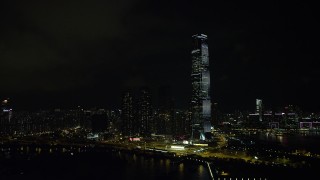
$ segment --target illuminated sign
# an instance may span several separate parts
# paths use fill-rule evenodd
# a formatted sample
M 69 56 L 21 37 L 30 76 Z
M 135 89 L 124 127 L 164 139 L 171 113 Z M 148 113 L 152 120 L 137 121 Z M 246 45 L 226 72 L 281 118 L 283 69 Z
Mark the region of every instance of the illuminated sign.
M 129 138 L 130 141 L 140 141 L 142 139 L 138 138 Z

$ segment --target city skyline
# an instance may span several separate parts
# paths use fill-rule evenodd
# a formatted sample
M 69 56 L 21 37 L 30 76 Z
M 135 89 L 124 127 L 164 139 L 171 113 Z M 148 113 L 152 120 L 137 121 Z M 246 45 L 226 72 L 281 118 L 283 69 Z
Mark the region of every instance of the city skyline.
M 178 1 L 167 6 L 167 2 L 151 2 L 143 1 L 110 3 L 94 1 L 87 3 L 80 1 L 67 1 L 62 4 L 36 1 L 27 3 L 10 0 L 1 6 L 1 19 L 4 25 L 0 34 L 0 60 L 2 84 L 0 90 L 0 98 L 9 97 L 17 109 L 31 108 L 91 106 L 111 108 L 119 108 L 121 103 L 121 94 L 129 88 L 135 89 L 145 86 L 150 87 L 152 94 L 156 94 L 159 87 L 168 85 L 172 87 L 177 108 L 187 108 L 191 94 L 190 78 L 192 41 L 190 37 L 194 34 L 201 33 L 208 35 L 209 53 L 214 60 L 211 64 L 213 91 L 213 103 L 218 103 L 220 108 L 227 111 L 244 108 L 253 111 L 255 99 L 262 99 L 267 108 L 293 104 L 309 111 L 318 111 L 316 104 L 320 100 L 318 83 L 320 75 L 317 68 L 319 56 L 316 47 L 318 38 L 314 5 L 298 1 L 287 4 L 274 1 L 266 3 L 258 2 L 252 4 L 240 2 L 217 2 L 211 4 L 192 2 L 182 3 Z
M 318 104 L 320 100 L 320 78 L 318 45 L 320 29 L 318 25 L 319 12 L 315 3 L 298 0 L 289 2 L 269 1 L 245 2 L 241 1 L 151 0 L 97 0 L 31 1 L 9 0 L 0 3 L 0 179 L 196 179 L 285 179 L 293 177 L 301 179 L 310 179 L 318 176 L 317 170 L 320 165 L 320 110 Z

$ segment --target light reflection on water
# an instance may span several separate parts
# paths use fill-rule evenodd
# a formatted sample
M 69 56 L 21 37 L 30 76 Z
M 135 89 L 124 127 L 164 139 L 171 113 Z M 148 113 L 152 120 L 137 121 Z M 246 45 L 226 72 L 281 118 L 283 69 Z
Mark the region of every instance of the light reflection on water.
M 306 131 L 308 132 L 298 132 L 294 134 L 278 134 L 267 132 L 262 132 L 257 136 L 249 136 L 253 138 L 254 138 L 258 141 L 262 140 L 262 141 L 278 143 L 281 146 L 307 150 L 308 151 L 314 151 L 320 153 L 320 136 L 319 132 L 310 132 Z
M 184 165 L 185 164 L 181 163 L 179 165 L 179 173 L 182 174 L 183 174 L 184 169 Z
M 151 166 L 154 166 L 154 158 L 151 158 L 150 161 Z
M 114 154 L 120 159 L 125 160 L 126 164 L 124 168 L 124 174 L 135 174 L 135 177 L 138 173 L 138 177 L 142 176 L 147 179 L 164 178 L 168 177 L 170 179 L 210 179 L 209 172 L 206 166 L 199 164 L 190 164 L 177 161 L 179 160 L 174 160 L 165 158 L 157 157 L 146 157 L 143 155 L 130 154 L 119 156 L 118 154 Z
M 199 165 L 198 171 L 199 169 L 199 174 L 202 175 L 204 171 L 204 169 L 203 165 Z
M 166 166 L 166 172 L 168 173 L 170 169 L 170 160 L 168 159 L 166 159 L 165 168 Z
M 277 135 L 277 139 L 281 144 L 285 144 L 287 142 L 285 141 L 284 140 L 284 139 L 282 135 L 278 136 Z
M 160 166 L 163 166 L 163 159 L 160 159 Z
M 207 168 L 203 165 L 194 163 L 182 162 L 177 159 L 169 159 L 164 157 L 160 157 L 148 156 L 138 154 L 134 154 L 123 152 L 115 151 L 117 152 L 105 152 L 113 160 L 109 161 L 107 159 L 103 162 L 103 166 L 108 167 L 112 167 L 116 163 L 121 166 L 121 176 L 125 176 L 127 180 L 127 178 L 140 177 L 148 179 L 169 179 L 209 179 L 209 173 Z M 48 157 L 44 155 L 46 154 L 51 156 L 54 154 L 56 155 L 60 153 L 66 155 L 68 154 L 63 152 L 70 152 L 70 148 L 63 147 L 59 148 L 50 147 L 46 148 L 44 147 L 20 146 L 14 149 L 20 151 L 16 153 L 20 153 L 25 154 L 27 158 L 32 160 L 33 156 L 29 156 L 26 152 L 30 151 L 30 155 L 35 154 L 39 157 Z M 1 150 L 6 151 L 10 151 L 10 148 L 2 148 Z M 79 148 L 74 148 L 74 152 L 79 152 Z M 89 158 L 93 161 L 95 159 Z M 87 154 L 85 153 L 78 153 L 81 154 Z

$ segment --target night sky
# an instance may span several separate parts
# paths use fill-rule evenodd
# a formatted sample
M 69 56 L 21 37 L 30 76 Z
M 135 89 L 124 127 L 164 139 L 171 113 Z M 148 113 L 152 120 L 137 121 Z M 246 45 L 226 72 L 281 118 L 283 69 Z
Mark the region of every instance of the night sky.
M 9 97 L 13 107 L 18 109 L 85 106 L 92 107 L 119 108 L 121 93 L 128 88 L 136 89 L 142 86 L 149 86 L 157 103 L 157 89 L 161 86 L 171 85 L 177 108 L 186 108 L 191 94 L 190 72 L 191 66 L 192 34 L 203 33 L 208 35 L 210 65 L 212 84 L 212 99 L 224 111 L 254 109 L 256 98 L 261 98 L 266 107 L 275 107 L 290 104 L 297 105 L 308 111 L 319 111 L 320 94 L 319 45 L 319 31 L 318 6 L 300 1 L 281 2 L 275 1 L 246 2 L 240 1 L 195 1 L 181 0 L 177 1 L 169 0 L 154 1 L 150 0 L 80 0 L 48 1 L 39 0 L 25 1 L 8 0 L 0 2 L 0 98 Z

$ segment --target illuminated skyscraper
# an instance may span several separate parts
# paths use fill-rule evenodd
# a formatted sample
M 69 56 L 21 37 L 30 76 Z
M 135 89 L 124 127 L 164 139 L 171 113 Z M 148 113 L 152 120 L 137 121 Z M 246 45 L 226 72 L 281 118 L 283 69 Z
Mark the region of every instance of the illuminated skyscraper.
M 138 119 L 137 117 L 138 124 L 137 122 L 138 127 L 138 131 L 140 135 L 145 136 L 149 136 L 153 131 L 154 133 L 154 124 L 152 115 L 151 96 L 150 90 L 147 88 L 141 88 L 139 92 L 139 96 L 138 103 L 137 111 Z
M 1 111 L 0 115 L 5 116 L 6 116 L 5 120 L 6 118 L 9 124 L 10 123 L 12 116 L 12 110 L 13 109 L 9 108 L 9 101 L 10 100 L 6 99 L 2 101 L 1 104 Z
M 262 121 L 262 100 L 260 99 L 256 99 L 256 113 L 259 114 L 259 121 Z
M 210 132 L 211 128 L 211 109 L 210 86 L 210 80 L 209 61 L 209 57 L 207 40 L 207 36 L 203 34 L 197 34 L 192 36 L 193 40 L 194 47 L 191 52 L 192 58 L 192 70 L 191 74 L 192 88 L 191 107 L 192 117 L 192 123 L 194 127 L 197 127 L 197 132 L 201 132 L 199 133 L 200 139 L 205 139 L 203 133 Z
M 122 131 L 124 135 L 129 136 L 133 136 L 134 134 L 134 118 L 133 101 L 133 97 L 131 92 L 126 92 L 123 94 L 122 101 L 122 112 L 121 116 L 122 124 Z

